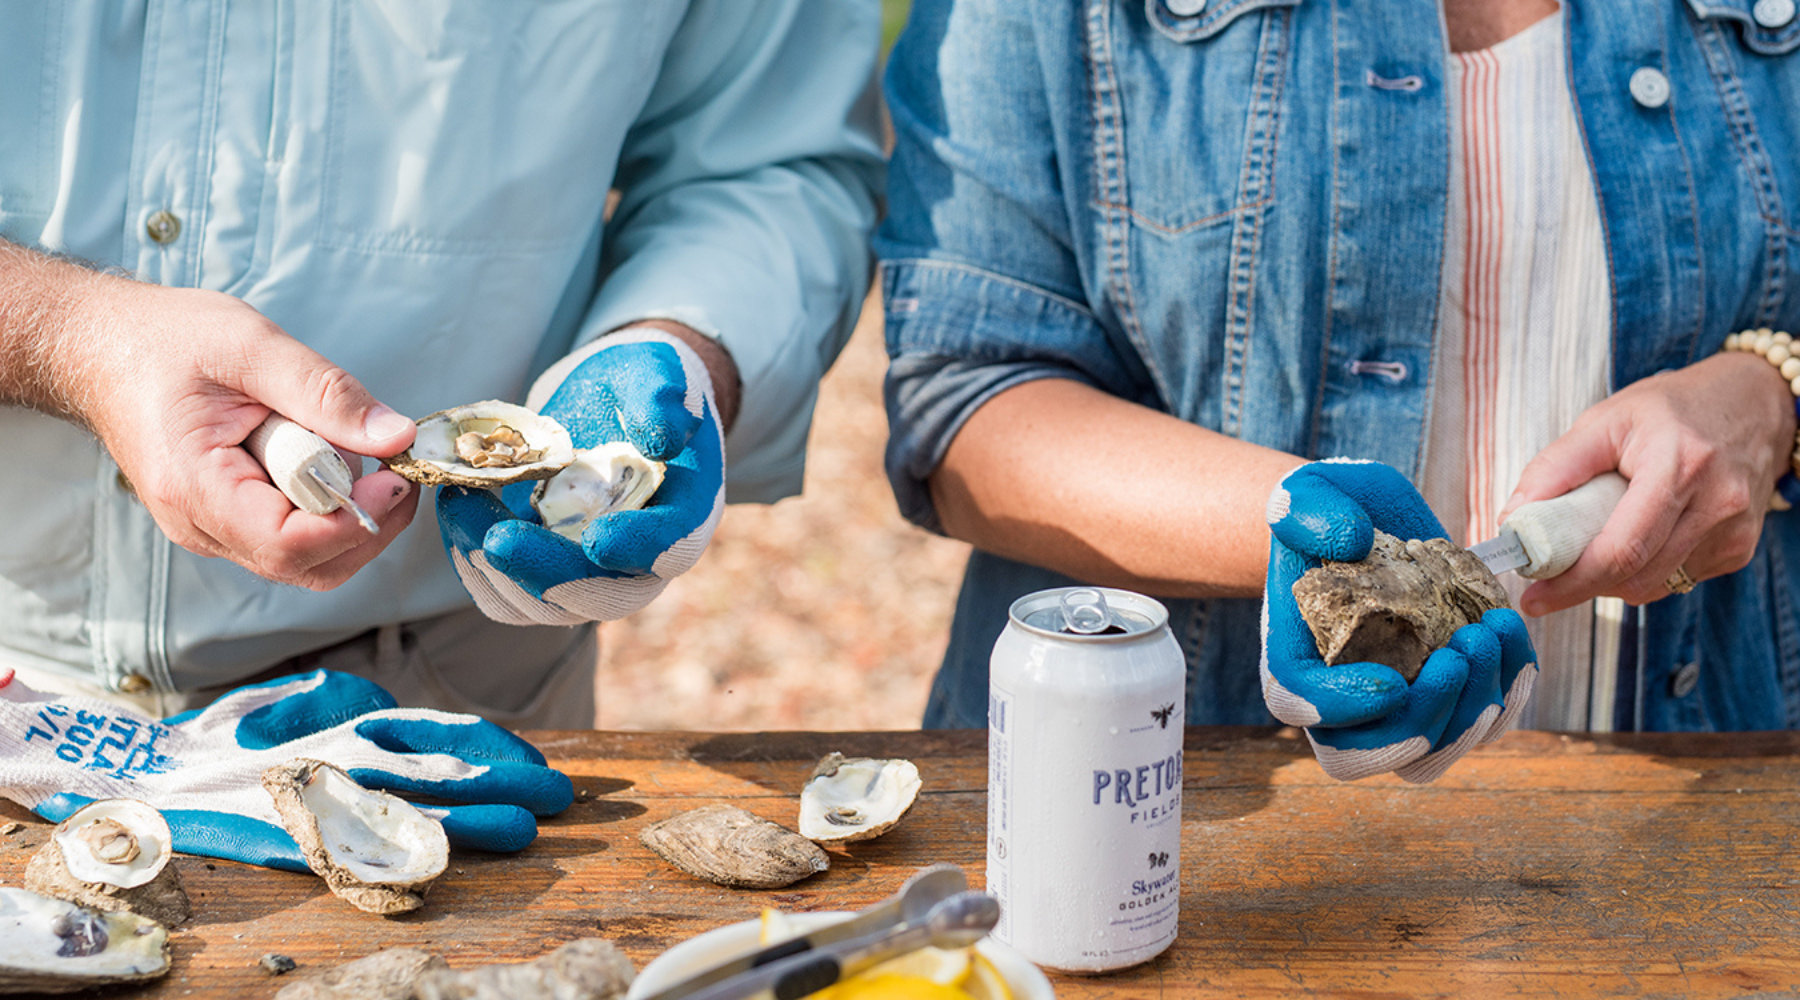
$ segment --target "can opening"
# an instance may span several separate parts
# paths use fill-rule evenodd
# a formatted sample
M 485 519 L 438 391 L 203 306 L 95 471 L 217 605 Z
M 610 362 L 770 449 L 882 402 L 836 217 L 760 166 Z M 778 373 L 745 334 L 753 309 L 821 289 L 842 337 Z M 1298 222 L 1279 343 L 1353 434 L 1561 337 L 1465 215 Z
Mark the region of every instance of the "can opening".
M 1087 635 L 1107 635 L 1125 633 L 1125 629 L 1115 622 L 1103 594 L 1096 589 L 1076 588 L 1068 591 L 1061 597 L 1060 606 L 1062 624 L 1058 632 Z

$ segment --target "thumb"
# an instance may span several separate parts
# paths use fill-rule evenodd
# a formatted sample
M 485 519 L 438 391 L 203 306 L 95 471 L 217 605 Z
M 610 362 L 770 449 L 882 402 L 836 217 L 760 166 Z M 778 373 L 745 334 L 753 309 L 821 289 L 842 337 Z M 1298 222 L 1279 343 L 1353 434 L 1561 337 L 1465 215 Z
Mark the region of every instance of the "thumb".
M 319 435 L 331 444 L 356 454 L 384 458 L 397 454 L 412 444 L 416 431 L 415 422 L 379 401 L 353 376 L 295 339 L 277 337 L 267 348 L 255 369 L 245 377 L 245 390 L 264 405 Z

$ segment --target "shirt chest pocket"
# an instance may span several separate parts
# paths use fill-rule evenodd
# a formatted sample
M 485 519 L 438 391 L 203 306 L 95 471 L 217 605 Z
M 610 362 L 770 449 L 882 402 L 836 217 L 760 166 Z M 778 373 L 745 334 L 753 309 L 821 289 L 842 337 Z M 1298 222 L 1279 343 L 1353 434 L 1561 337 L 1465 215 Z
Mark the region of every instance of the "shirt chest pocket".
M 1179 234 L 1228 220 L 1236 212 L 1272 202 L 1274 158 L 1284 83 L 1291 58 L 1291 8 L 1301 0 L 1124 0 L 1121 12 L 1090 36 L 1100 207 L 1125 212 L 1135 225 L 1166 234 Z
M 1800 157 L 1794 154 L 1800 147 L 1800 0 L 1690 0 L 1694 29 L 1717 104 L 1711 110 L 1722 116 L 1764 222 L 1782 228 L 1788 241 L 1800 241 Z
M 501 4 L 465 0 L 337 0 L 328 30 L 297 46 L 294 89 L 301 132 L 318 138 L 298 157 L 317 177 L 318 242 L 363 251 L 426 254 L 536 253 L 563 247 L 592 233 L 626 132 L 656 78 L 658 61 L 682 5 L 654 5 L 646 12 L 636 0 L 555 0 Z

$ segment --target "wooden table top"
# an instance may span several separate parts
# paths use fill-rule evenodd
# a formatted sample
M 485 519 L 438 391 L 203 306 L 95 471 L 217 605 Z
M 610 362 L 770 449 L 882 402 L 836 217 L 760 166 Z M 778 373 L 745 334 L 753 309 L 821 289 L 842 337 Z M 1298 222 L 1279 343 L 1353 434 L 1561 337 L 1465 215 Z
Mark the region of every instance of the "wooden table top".
M 1319 771 L 1303 739 L 1288 730 L 1191 728 L 1186 735 L 1180 937 L 1154 962 L 1103 977 L 1050 977 L 1060 997 L 1567 996 L 1705 997 L 1800 991 L 1800 733 L 1597 736 L 1515 733 L 1470 755 L 1432 786 L 1410 786 L 1388 777 L 1340 784 Z M 361 913 L 331 895 L 317 878 L 186 856 L 176 860 L 195 905 L 195 919 L 173 934 L 174 971 L 156 984 L 120 993 L 149 996 L 269 996 L 287 982 L 389 946 L 438 950 L 455 966 L 522 960 L 584 935 L 612 938 L 640 967 L 673 943 L 772 906 L 790 911 L 862 908 L 888 895 L 924 863 L 958 863 L 981 886 L 985 824 L 984 732 L 835 734 L 527 733 L 575 781 L 577 804 L 543 824 L 538 841 L 518 856 L 457 853 L 420 912 L 393 919 Z M 914 759 L 925 782 L 919 805 L 884 838 L 831 850 L 832 869 L 781 891 L 728 890 L 672 869 L 637 842 L 644 825 L 702 804 L 726 800 L 793 828 L 799 787 L 817 758 L 828 752 Z M 0 882 L 14 886 L 49 827 L 8 804 L 0 815 L 24 826 L 0 839 Z M 257 959 L 270 951 L 294 957 L 300 969 L 278 979 L 262 973 Z

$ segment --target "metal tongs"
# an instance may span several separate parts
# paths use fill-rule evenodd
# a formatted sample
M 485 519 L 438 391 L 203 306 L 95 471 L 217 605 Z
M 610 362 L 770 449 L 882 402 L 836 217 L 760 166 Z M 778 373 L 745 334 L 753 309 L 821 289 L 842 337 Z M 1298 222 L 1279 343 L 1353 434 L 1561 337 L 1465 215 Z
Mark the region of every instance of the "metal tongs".
M 946 948 L 965 947 L 984 937 L 999 919 L 999 902 L 984 893 L 967 891 L 963 873 L 952 865 L 926 867 L 909 879 L 894 896 L 841 922 L 832 923 L 705 970 L 639 1000 L 743 1000 L 761 995 L 790 1000 L 810 994 L 895 956 L 930 945 Z

